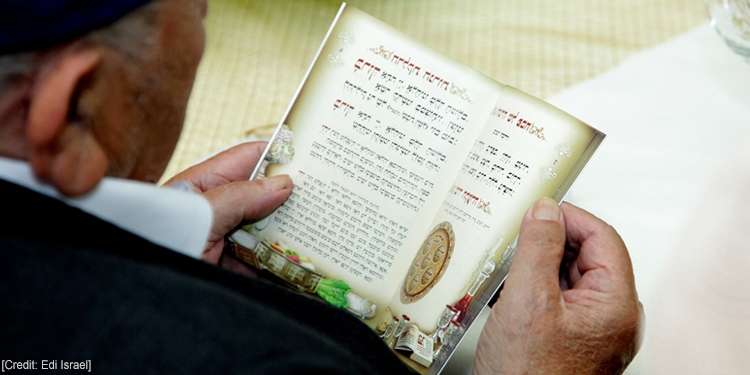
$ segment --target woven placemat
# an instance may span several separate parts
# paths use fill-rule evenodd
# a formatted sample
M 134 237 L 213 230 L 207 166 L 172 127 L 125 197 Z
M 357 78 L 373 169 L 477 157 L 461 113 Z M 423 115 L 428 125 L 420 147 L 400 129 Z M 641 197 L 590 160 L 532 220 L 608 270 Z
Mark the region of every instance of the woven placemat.
M 655 45 L 707 21 L 701 0 L 632 0 L 612 1 L 590 0 L 370 0 L 350 3 L 430 46 L 500 81 L 540 97 L 546 97 L 566 87 L 594 76 L 616 65 L 631 53 Z M 247 138 L 263 138 L 269 136 L 287 107 L 340 5 L 340 1 L 310 0 L 209 0 L 209 17 L 205 21 L 208 36 L 205 55 L 200 67 L 189 105 L 184 131 L 164 178 L 169 177 L 211 153 Z

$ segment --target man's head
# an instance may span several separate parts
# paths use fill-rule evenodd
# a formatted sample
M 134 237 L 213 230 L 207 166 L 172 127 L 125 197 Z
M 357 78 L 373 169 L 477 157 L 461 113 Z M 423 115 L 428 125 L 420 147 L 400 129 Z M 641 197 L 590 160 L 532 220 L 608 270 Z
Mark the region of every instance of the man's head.
M 183 124 L 185 109 L 199 60 L 203 52 L 204 34 L 201 22 L 206 12 L 206 0 L 154 0 L 133 10 L 127 9 L 112 23 L 102 27 L 89 19 L 78 22 L 91 24 L 92 30 L 78 30 L 78 34 L 60 41 L 57 35 L 24 42 L 31 50 L 10 43 L 3 37 L 0 47 L 11 51 L 0 56 L 0 155 L 28 160 L 36 176 L 51 183 L 64 194 L 75 195 L 88 192 L 106 175 L 150 181 L 156 181 L 161 175 L 173 151 Z M 96 3 L 107 0 L 24 0 L 39 3 Z M 0 12 L 19 12 L 18 17 L 34 18 L 22 6 L 5 10 L 0 6 Z M 147 0 L 111 0 L 135 4 Z M 38 24 L 38 20 L 30 20 L 29 25 Z

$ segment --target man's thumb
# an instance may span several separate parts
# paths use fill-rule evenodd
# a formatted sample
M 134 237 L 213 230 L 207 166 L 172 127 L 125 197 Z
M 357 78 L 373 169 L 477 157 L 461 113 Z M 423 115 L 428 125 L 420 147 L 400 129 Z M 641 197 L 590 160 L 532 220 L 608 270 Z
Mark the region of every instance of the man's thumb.
M 556 202 L 546 197 L 539 200 L 526 212 L 521 226 L 516 253 L 508 277 L 508 282 L 535 283 L 550 283 L 550 287 L 559 288 L 559 270 L 564 252 L 565 240 L 565 227 L 563 214 Z

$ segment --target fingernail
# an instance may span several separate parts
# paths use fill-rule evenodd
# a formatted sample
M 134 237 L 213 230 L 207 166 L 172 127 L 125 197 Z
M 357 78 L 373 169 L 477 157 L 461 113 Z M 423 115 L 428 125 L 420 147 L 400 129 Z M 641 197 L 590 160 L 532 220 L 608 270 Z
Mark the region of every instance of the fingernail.
M 532 209 L 532 217 L 537 220 L 541 220 L 556 221 L 560 220 L 561 216 L 561 212 L 559 206 L 555 201 L 548 197 L 544 197 L 535 203 Z
M 177 180 L 167 186 L 167 187 L 183 191 L 197 191 L 193 186 L 193 185 L 186 181 L 181 180 Z
M 288 175 L 278 175 L 263 179 L 265 187 L 269 191 L 278 191 L 284 189 L 288 187 L 290 181 Z

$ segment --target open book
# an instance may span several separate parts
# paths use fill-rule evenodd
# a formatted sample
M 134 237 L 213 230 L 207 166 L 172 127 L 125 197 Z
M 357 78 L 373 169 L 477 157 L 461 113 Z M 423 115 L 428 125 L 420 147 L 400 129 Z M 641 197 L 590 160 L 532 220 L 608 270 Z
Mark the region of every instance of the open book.
M 346 309 L 357 315 L 420 372 L 439 372 L 464 331 L 506 277 L 515 242 L 524 212 L 539 198 L 548 195 L 559 202 L 605 135 L 544 101 L 497 82 L 409 38 L 385 24 L 352 7 L 343 4 L 316 57 L 253 176 L 290 175 L 294 183 L 293 193 L 285 204 L 263 221 L 247 225 L 230 237 L 231 246 L 237 257 L 280 278 L 301 291 Z

